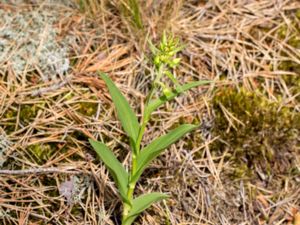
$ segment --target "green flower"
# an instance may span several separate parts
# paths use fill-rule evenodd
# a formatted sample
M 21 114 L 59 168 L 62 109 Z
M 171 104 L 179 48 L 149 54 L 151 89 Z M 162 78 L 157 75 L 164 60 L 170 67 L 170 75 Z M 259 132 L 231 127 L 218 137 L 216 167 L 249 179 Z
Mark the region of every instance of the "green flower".
M 183 45 L 181 45 L 179 39 L 174 37 L 173 35 L 168 35 L 164 31 L 161 41 L 156 48 L 150 41 L 149 43 L 153 56 L 153 62 L 155 66 L 157 74 L 154 83 L 155 85 L 159 85 L 161 87 L 162 91 L 165 96 L 169 96 L 172 91 L 167 85 L 161 82 L 161 80 L 163 76 L 167 76 L 177 88 L 180 87 L 179 83 L 172 71 L 174 69 L 178 66 L 181 60 L 181 59 L 176 57 L 176 54 L 183 49 Z

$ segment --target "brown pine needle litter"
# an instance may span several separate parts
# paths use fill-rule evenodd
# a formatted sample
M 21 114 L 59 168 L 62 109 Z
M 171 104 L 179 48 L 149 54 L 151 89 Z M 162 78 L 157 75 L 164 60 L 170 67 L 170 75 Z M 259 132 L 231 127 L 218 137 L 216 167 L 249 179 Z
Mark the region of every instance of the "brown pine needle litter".
M 197 80 L 214 80 L 212 84 L 196 88 L 156 111 L 142 143 L 146 143 L 182 123 L 199 123 L 199 128 L 172 146 L 146 170 L 137 186 L 137 194 L 157 191 L 170 194 L 171 198 L 155 205 L 141 215 L 135 224 L 170 224 L 174 225 L 227 224 L 246 225 L 261 224 L 299 224 L 300 200 L 300 2 L 296 0 L 234 0 L 185 0 L 140 0 L 140 10 L 143 27 L 139 30 L 120 9 L 118 1 L 90 0 L 82 7 L 75 1 L 49 0 L 44 1 L 7 0 L 0 2 L 0 224 L 8 225 L 15 224 L 120 224 L 121 205 L 116 188 L 105 168 L 91 148 L 87 140 L 93 138 L 103 141 L 110 147 L 127 168 L 130 164 L 129 147 L 104 83 L 97 74 L 98 70 L 107 73 L 129 100 L 136 113 L 142 115 L 144 99 L 154 72 L 148 41 L 157 44 L 165 30 L 180 39 L 185 48 L 177 55 L 181 58 L 181 65 L 173 72 L 181 83 Z

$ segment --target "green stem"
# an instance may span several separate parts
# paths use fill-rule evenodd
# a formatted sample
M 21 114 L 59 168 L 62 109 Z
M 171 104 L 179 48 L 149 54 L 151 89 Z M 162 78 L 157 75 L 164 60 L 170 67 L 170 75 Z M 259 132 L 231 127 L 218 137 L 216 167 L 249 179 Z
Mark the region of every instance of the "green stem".
M 125 203 L 123 203 L 123 208 L 122 221 L 122 225 L 126 224 L 125 223 L 125 219 L 126 220 L 128 215 L 131 208 L 129 204 Z
M 141 127 L 139 132 L 135 147 L 135 149 L 137 156 L 139 155 L 140 151 L 141 143 L 145 130 L 147 124 L 149 120 L 149 115 L 145 114 L 147 113 L 147 108 L 149 103 L 153 96 L 155 91 L 156 91 L 156 82 L 157 78 L 156 78 L 152 85 L 151 89 L 146 99 L 146 102 L 144 111 L 142 119 Z
M 123 210 L 122 221 L 122 225 L 123 225 L 127 224 L 125 222 L 129 213 L 130 212 L 133 199 L 133 195 L 136 183 L 129 183 L 128 191 L 127 193 L 127 197 L 131 205 L 127 204 L 128 203 L 123 203 Z M 131 177 L 136 173 L 137 165 L 137 157 L 135 153 L 133 153 L 132 158 Z
M 145 118 L 143 118 L 142 124 L 140 129 L 138 137 L 136 143 L 136 152 L 138 156 L 140 152 L 140 150 L 141 142 L 144 134 L 147 122 Z
M 161 66 L 158 70 L 158 75 L 155 79 L 153 83 L 150 91 L 146 99 L 146 103 L 141 124 L 141 127 L 139 131 L 138 137 L 135 144 L 131 143 L 131 147 L 133 148 L 132 163 L 130 177 L 132 177 L 135 175 L 137 168 L 137 158 L 140 152 L 141 148 L 141 143 L 143 136 L 145 132 L 146 126 L 149 120 L 150 115 L 147 114 L 147 108 L 149 104 L 149 103 L 153 96 L 157 88 L 156 83 L 161 77 L 163 69 Z M 123 203 L 122 225 L 126 225 L 126 220 L 129 213 L 131 209 L 131 207 L 128 203 Z M 131 204 L 133 200 L 133 196 L 136 184 L 135 182 L 131 183 L 130 181 L 128 190 L 127 195 L 128 200 L 129 200 Z

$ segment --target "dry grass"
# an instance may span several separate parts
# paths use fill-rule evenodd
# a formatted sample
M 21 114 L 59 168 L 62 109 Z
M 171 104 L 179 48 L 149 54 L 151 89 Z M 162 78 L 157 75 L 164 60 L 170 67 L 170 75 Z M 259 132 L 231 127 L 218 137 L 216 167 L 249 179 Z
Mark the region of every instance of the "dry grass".
M 231 170 L 231 162 L 226 156 L 227 152 L 216 154 L 209 148 L 216 139 L 210 131 L 213 125 L 214 113 L 211 107 L 211 100 L 219 86 L 233 85 L 251 90 L 259 89 L 271 101 L 279 101 L 299 113 L 300 106 L 299 95 L 300 91 L 283 78 L 287 75 L 297 78 L 300 74 L 297 70 L 287 70 L 280 65 L 285 61 L 300 65 L 300 47 L 288 42 L 297 34 L 295 24 L 300 24 L 300 18 L 294 16 L 300 5 L 298 1 L 259 1 L 245 0 L 231 1 L 227 0 L 205 1 L 146 1 L 142 5 L 142 15 L 145 26 L 143 31 L 137 31 L 119 15 L 115 2 L 89 1 L 98 5 L 92 8 L 93 16 L 66 5 L 50 4 L 34 5 L 29 3 L 18 5 L 0 3 L 0 9 L 11 11 L 11 16 L 25 11 L 46 11 L 50 16 L 55 10 L 57 21 L 51 26 L 59 31 L 56 37 L 58 43 L 69 49 L 70 67 L 67 73 L 55 76 L 46 81 L 38 64 L 29 71 L 25 70 L 20 76 L 11 68 L 9 59 L 0 63 L 0 142 L 5 144 L 0 146 L 0 160 L 3 164 L 0 173 L 0 224 L 119 224 L 121 205 L 112 181 L 87 142 L 87 136 L 105 140 L 127 167 L 129 159 L 127 144 L 104 84 L 98 77 L 96 71 L 100 70 L 108 73 L 127 96 L 138 113 L 150 84 L 152 69 L 146 39 L 158 41 L 164 29 L 170 30 L 187 45 L 180 55 L 184 59 L 179 69 L 175 72 L 181 82 L 203 79 L 215 80 L 213 85 L 196 89 L 170 103 L 155 113 L 152 123 L 148 128 L 145 143 L 169 129 L 180 120 L 191 122 L 195 119 L 201 121 L 200 129 L 171 147 L 146 171 L 138 186 L 138 192 L 161 191 L 169 193 L 172 198 L 153 207 L 141 216 L 136 224 L 195 224 L 288 224 L 300 225 L 295 221 L 300 211 L 300 181 L 299 172 L 295 175 L 283 174 L 262 179 L 233 179 L 225 172 Z M 72 184 L 72 196 L 67 200 L 59 190 L 67 180 Z M 12 43 L 11 55 L 24 45 Z M 299 171 L 300 156 L 297 150 L 294 159 Z M 0 22 L 0 30 L 11 26 Z M 284 27 L 285 32 L 284 39 L 279 35 Z M 68 42 L 64 42 L 66 37 L 72 37 Z

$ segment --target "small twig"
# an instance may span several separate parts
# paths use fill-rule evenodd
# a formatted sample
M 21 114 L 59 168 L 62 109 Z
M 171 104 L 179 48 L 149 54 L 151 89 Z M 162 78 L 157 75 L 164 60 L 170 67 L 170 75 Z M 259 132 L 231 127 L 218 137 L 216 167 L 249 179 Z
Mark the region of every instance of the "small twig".
M 77 174 L 89 173 L 85 171 L 76 171 L 74 167 L 69 167 L 61 168 L 51 167 L 49 168 L 38 168 L 19 170 L 0 170 L 0 175 L 18 175 L 37 174 L 41 174 L 58 173 Z

